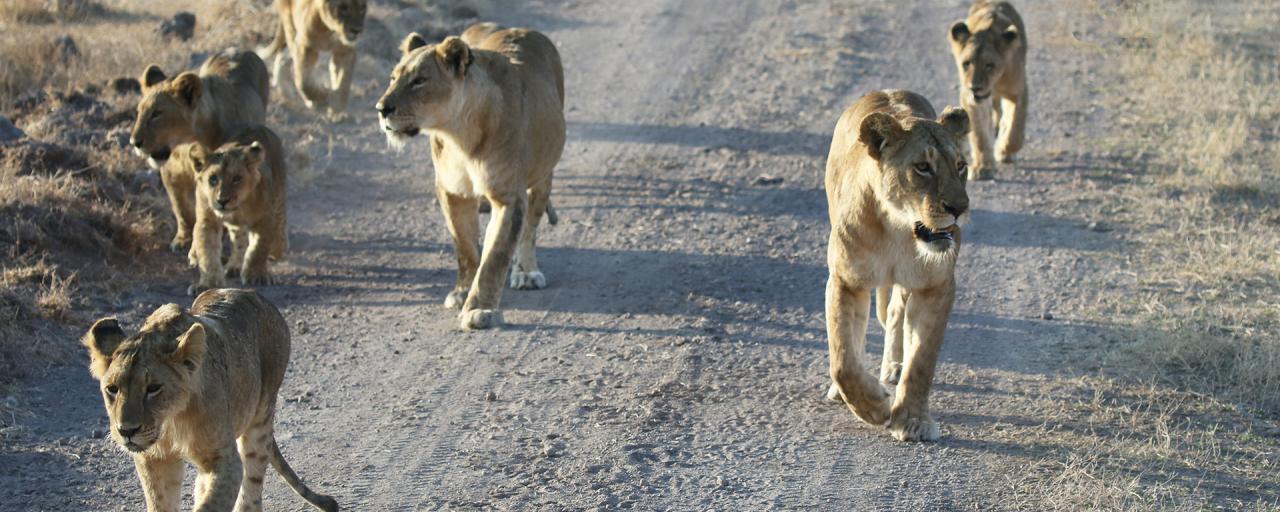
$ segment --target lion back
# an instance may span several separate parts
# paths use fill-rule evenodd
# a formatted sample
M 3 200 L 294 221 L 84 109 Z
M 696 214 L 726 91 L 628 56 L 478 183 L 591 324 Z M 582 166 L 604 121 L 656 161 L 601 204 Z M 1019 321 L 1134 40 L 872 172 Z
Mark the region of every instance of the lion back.
M 473 48 L 495 51 L 506 55 L 514 65 L 521 69 L 525 81 L 549 80 L 556 93 L 562 110 L 564 102 L 564 78 L 561 60 L 558 51 L 549 38 L 539 32 L 525 29 L 504 29 L 493 23 L 481 23 L 470 26 L 462 35 L 463 41 Z
M 270 76 L 265 64 L 255 52 L 233 48 L 229 48 L 208 58 L 201 67 L 199 74 L 204 78 L 219 105 L 219 110 L 233 112 L 228 119 L 230 126 L 265 123 L 266 111 L 270 95 Z
M 273 398 L 283 381 L 291 351 L 289 330 L 287 323 L 275 306 L 255 291 L 235 289 L 217 289 L 207 291 L 198 296 L 190 311 L 192 315 L 215 322 L 218 328 L 211 331 L 220 334 L 216 343 L 223 344 L 222 350 L 214 350 L 210 339 L 210 355 L 222 353 L 227 359 L 222 362 L 233 384 L 240 379 L 251 379 L 256 376 L 242 373 L 258 368 L 263 398 Z

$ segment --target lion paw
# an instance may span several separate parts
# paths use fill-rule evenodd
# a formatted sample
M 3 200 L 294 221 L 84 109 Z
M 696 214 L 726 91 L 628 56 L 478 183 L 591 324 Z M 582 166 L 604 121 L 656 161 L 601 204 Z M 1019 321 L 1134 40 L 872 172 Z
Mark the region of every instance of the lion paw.
M 522 290 L 541 289 L 546 287 L 546 280 L 545 276 L 542 272 L 535 270 L 536 271 L 525 272 L 513 270 L 510 276 L 510 288 L 518 290 Z
M 985 166 L 981 166 L 971 171 L 970 180 L 973 181 L 983 181 L 994 180 L 996 172 L 996 169 L 994 165 L 989 165 Z
M 225 271 L 225 276 L 228 278 L 232 278 L 239 277 L 241 272 L 239 267 L 233 265 L 227 267 Z
M 840 401 L 841 399 L 840 393 L 838 388 L 836 384 L 832 381 L 825 396 L 827 400 L 836 401 Z
M 190 235 L 185 236 L 179 235 L 174 237 L 169 245 L 171 252 L 179 253 L 188 248 L 191 242 L 191 238 Z
M 900 441 L 915 442 L 928 442 L 937 441 L 940 437 L 940 431 L 937 425 L 927 413 L 921 414 L 903 413 L 895 414 L 887 428 L 893 436 Z
M 196 252 L 194 244 L 193 244 L 187 253 L 187 260 L 189 268 L 196 268 L 198 265 L 198 261 Z
M 455 289 L 448 294 L 444 302 L 444 307 L 451 309 L 460 310 L 464 304 L 468 293 L 468 289 Z
M 275 281 L 271 275 L 266 273 L 256 274 L 258 273 L 245 273 L 241 280 L 243 286 L 248 287 L 263 287 L 273 285 Z
M 188 287 L 187 292 L 189 296 L 197 296 L 205 291 L 216 288 L 216 287 L 203 284 L 199 283 L 195 283 Z
M 467 330 L 477 330 L 486 329 L 499 326 L 503 324 L 503 319 L 501 311 L 490 309 L 474 309 L 465 311 L 460 314 L 460 324 L 462 329 Z
M 899 383 L 903 368 L 902 363 L 887 363 L 886 365 L 882 366 L 880 378 L 880 382 L 885 385 L 895 385 Z

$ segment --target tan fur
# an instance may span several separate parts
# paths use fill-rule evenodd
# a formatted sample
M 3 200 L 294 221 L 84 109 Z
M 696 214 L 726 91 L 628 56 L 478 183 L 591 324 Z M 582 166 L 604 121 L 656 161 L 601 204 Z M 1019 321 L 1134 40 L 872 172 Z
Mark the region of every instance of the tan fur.
M 232 49 L 215 55 L 205 61 L 198 73 L 184 72 L 170 79 L 154 64 L 145 69 L 140 78 L 143 88 L 143 99 L 138 103 L 137 116 L 131 135 L 131 143 L 139 155 L 147 158 L 152 166 L 160 170 L 170 201 L 178 229 L 171 243 L 171 249 L 178 251 L 189 244 L 194 223 L 194 211 L 189 208 L 195 195 L 194 178 L 180 165 L 168 166 L 169 155 L 182 144 L 197 143 L 208 149 L 216 148 L 244 126 L 264 123 L 269 94 L 267 70 L 262 61 L 252 52 L 237 51 Z
M 206 290 L 225 286 L 225 276 L 238 274 L 244 286 L 266 286 L 272 283 L 267 261 L 270 253 L 287 244 L 287 173 L 281 141 L 271 130 L 263 126 L 246 128 L 231 141 L 211 153 L 196 144 L 180 155 L 194 171 L 197 184 L 196 218 L 191 256 L 199 270 L 199 280 L 188 289 L 192 295 Z M 225 226 L 233 246 L 225 272 L 222 260 L 222 230 Z
M 444 303 L 451 308 L 461 308 L 460 318 L 463 329 L 485 328 L 502 323 L 498 308 L 505 278 L 510 266 L 510 286 L 519 289 L 537 289 L 547 285 L 535 256 L 536 229 L 548 209 L 554 168 L 561 156 L 565 140 L 563 75 L 559 55 L 551 41 L 538 32 L 520 29 L 503 29 L 491 24 L 477 24 L 437 45 L 429 45 L 417 34 L 410 35 L 403 44 L 404 55 L 393 72 L 391 83 L 377 105 L 383 130 L 392 144 L 401 144 L 424 129 L 430 134 L 437 194 L 454 240 L 459 270 L 457 284 Z M 479 251 L 479 199 L 486 198 L 493 208 L 483 251 Z
M 279 78 L 283 69 L 285 56 L 282 51 L 286 46 L 293 63 L 293 82 L 309 108 L 316 109 L 327 107 L 329 115 L 336 118 L 343 116 L 349 99 L 351 81 L 356 59 L 356 39 L 362 31 L 367 8 L 367 0 L 276 0 L 275 5 L 280 21 L 275 38 L 270 46 L 262 50 L 263 59 L 274 57 L 272 86 L 279 86 Z M 330 90 L 325 90 L 314 83 L 311 75 L 321 53 L 331 53 L 330 70 Z
M 952 23 L 949 32 L 951 48 L 961 80 L 961 102 L 974 125 L 969 138 L 975 164 L 971 179 L 993 179 L 998 161 L 1009 164 L 1023 145 L 1029 101 L 1025 67 L 1027 48 L 1026 30 L 1020 16 L 1010 3 L 977 0 L 971 8 L 967 19 Z
M 857 417 L 873 425 L 885 425 L 900 440 L 936 440 L 940 433 L 928 412 L 928 398 L 938 354 L 954 297 L 954 267 L 960 244 L 960 225 L 968 206 L 962 138 L 969 128 L 965 111 L 949 107 L 936 121 L 933 108 L 922 96 L 904 91 L 876 91 L 861 98 L 843 113 L 835 131 L 825 174 L 831 227 L 828 252 L 829 277 L 826 294 L 827 325 L 833 386 L 829 397 L 842 399 Z M 871 290 L 877 290 L 880 317 L 887 333 L 881 378 L 888 384 L 900 379 L 892 406 L 884 389 L 864 367 L 863 360 Z
M 297 476 L 280 454 L 273 432 L 276 399 L 288 365 L 290 350 L 289 328 L 277 309 L 254 291 L 216 290 L 199 295 L 188 313 L 176 304 L 164 305 L 149 316 L 138 334 L 129 337 L 112 317 L 97 321 L 83 339 L 91 358 L 90 371 L 99 382 L 110 421 L 112 438 L 132 455 L 144 491 L 148 511 L 176 512 L 181 507 L 184 460 L 197 467 L 195 511 L 260 511 L 265 466 L 269 461 L 299 495 L 323 511 L 339 510 L 333 498 L 312 492 Z

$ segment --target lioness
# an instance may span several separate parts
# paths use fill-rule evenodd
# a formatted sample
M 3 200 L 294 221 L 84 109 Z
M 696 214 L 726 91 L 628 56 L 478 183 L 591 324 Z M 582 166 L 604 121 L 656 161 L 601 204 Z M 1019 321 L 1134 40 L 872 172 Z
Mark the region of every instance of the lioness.
M 436 191 L 454 241 L 459 270 L 457 284 L 445 301 L 446 307 L 461 308 L 460 318 L 463 329 L 483 329 L 503 322 L 498 308 L 509 263 L 511 288 L 534 289 L 546 287 L 546 278 L 539 269 L 535 253 L 536 230 L 544 213 L 555 223 L 549 205 L 553 170 L 563 151 L 565 136 L 563 72 L 558 52 L 550 40 L 538 32 L 521 29 L 502 29 L 492 24 L 476 24 L 466 30 L 461 38 L 451 37 L 431 46 L 416 32 L 402 42 L 403 57 L 393 71 L 389 87 L 376 105 L 382 127 L 392 145 L 401 145 L 424 129 L 429 132 L 436 177 Z M 478 251 L 479 228 L 478 207 L 482 196 L 492 205 L 492 216 L 485 236 L 483 252 Z
M 257 126 L 247 130 L 232 141 L 212 152 L 207 151 L 198 145 L 192 145 L 186 155 L 195 171 L 197 186 L 196 222 L 191 256 L 199 270 L 199 279 L 187 291 L 193 295 L 208 289 L 224 287 L 226 275 L 239 275 L 244 286 L 264 286 L 273 283 L 268 267 L 268 256 L 276 247 L 286 243 L 286 219 L 287 173 L 280 139 L 269 128 Z M 227 231 L 233 247 L 225 273 L 222 261 L 222 227 Z
M 111 436 L 133 456 L 149 511 L 177 511 L 181 505 L 184 459 L 196 465 L 195 510 L 260 511 L 263 481 L 268 460 L 297 493 L 320 510 L 337 511 L 339 505 L 330 497 L 310 491 L 284 459 L 272 432 L 277 395 L 286 371 L 291 350 L 288 326 L 276 308 L 254 291 L 216 290 L 199 295 L 188 313 L 175 303 L 162 306 L 148 317 L 139 333 L 129 337 L 114 318 L 99 319 L 82 339 L 91 357 L 90 372 L 99 381 L 111 426 Z
M 846 110 L 838 122 L 830 150 L 825 179 L 831 226 L 828 251 L 829 278 L 826 290 L 826 308 L 832 388 L 828 397 L 842 399 L 858 418 L 873 425 L 885 425 L 898 440 L 937 440 L 940 432 L 928 412 L 928 396 L 954 295 L 954 268 L 962 236 L 958 223 L 967 212 L 966 160 L 961 141 L 968 130 L 968 115 L 961 109 L 949 108 L 935 121 L 935 111 L 926 99 L 915 93 L 891 90 L 868 93 Z M 896 398 L 890 408 L 887 392 L 862 365 L 871 289 L 877 289 L 877 301 L 886 336 L 882 375 L 888 384 L 900 378 Z
M 285 56 L 282 51 L 287 45 L 293 64 L 293 78 L 295 86 L 309 108 L 327 107 L 330 117 L 340 117 L 345 111 L 349 96 L 352 75 L 356 59 L 356 39 L 362 31 L 367 8 L 367 0 L 276 0 L 275 4 L 280 20 L 273 42 L 261 51 L 263 59 L 274 57 L 272 85 L 278 86 Z M 312 82 L 312 73 L 321 52 L 330 52 L 330 91 L 325 91 Z
M 1025 27 L 1019 14 L 1010 3 L 977 0 L 971 8 L 967 19 L 954 22 L 949 30 L 952 51 L 961 79 L 961 102 L 974 125 L 969 138 L 975 164 L 970 180 L 994 179 L 996 161 L 1008 164 L 1022 147 L 1029 99 L 1025 69 L 1027 47 Z M 992 152 L 993 124 L 998 124 L 998 140 Z
M 177 232 L 171 243 L 171 249 L 178 251 L 189 243 L 195 219 L 191 201 L 195 194 L 194 181 L 181 165 L 166 169 L 165 163 L 177 145 L 196 142 L 210 150 L 226 142 L 230 136 L 244 126 L 264 123 L 269 91 L 267 71 L 264 63 L 252 52 L 229 49 L 207 59 L 197 73 L 185 72 L 170 80 L 156 64 L 149 65 L 142 74 L 143 97 L 137 108 L 137 117 L 129 139 L 136 153 L 147 159 L 151 166 L 161 171 L 177 225 Z

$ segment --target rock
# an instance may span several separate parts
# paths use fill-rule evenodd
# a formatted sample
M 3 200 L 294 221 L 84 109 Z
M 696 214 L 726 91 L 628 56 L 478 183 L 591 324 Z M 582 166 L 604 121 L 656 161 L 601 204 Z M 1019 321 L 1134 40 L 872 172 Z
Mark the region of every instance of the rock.
M 117 94 L 137 94 L 141 92 L 141 87 L 140 83 L 137 79 L 128 77 L 120 77 L 109 81 L 107 87 Z
M 65 35 L 53 40 L 50 47 L 51 58 L 61 62 L 67 64 L 76 59 L 81 55 L 73 38 L 69 35 Z
M 1112 228 L 1101 223 L 1095 221 L 1091 222 L 1087 225 L 1087 229 L 1096 232 L 1107 232 L 1112 231 Z
M 45 0 L 43 4 L 44 10 L 59 17 L 64 19 L 77 17 L 88 14 L 94 10 L 94 6 L 89 0 Z
M 493 402 L 497 400 L 497 397 L 495 392 L 491 390 L 486 393 L 485 398 L 486 401 Z
M 0 143 L 8 142 L 22 138 L 26 136 L 25 132 L 18 128 L 6 117 L 0 115 Z
M 545 457 L 554 458 L 564 455 L 567 446 L 562 442 L 551 440 L 544 440 L 542 443 L 542 452 Z
M 1043 320 L 1049 321 L 1054 320 L 1054 316 L 1051 312 L 1047 311 L 1044 311 L 1039 317 Z
M 93 429 L 90 433 L 90 438 L 95 439 L 102 439 L 104 436 L 104 432 L 100 429 Z
M 196 24 L 196 17 L 193 13 L 187 12 L 178 12 L 171 18 L 162 22 L 157 31 L 161 38 L 168 40 L 177 39 L 184 41 L 190 40 L 193 37 Z
M 760 186 L 768 186 L 777 185 L 783 183 L 784 178 L 778 177 L 774 177 L 766 175 L 762 175 L 753 180 L 753 185 Z

